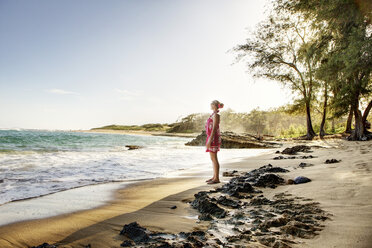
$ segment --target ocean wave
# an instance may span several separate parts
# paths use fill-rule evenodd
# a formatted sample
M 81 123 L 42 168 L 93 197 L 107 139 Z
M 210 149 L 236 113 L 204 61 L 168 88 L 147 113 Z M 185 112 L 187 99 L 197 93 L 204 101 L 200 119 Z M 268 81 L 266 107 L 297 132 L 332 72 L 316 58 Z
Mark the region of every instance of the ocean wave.
M 190 138 L 128 135 L 63 132 L 28 131 L 0 130 L 0 205 L 8 202 L 35 197 L 70 189 L 94 184 L 160 177 L 195 166 L 210 163 L 209 158 L 202 147 L 188 147 L 184 145 Z M 227 153 L 222 153 L 221 160 L 240 157 L 250 154 L 248 150 L 231 150 Z M 129 151 L 124 145 L 137 145 L 144 148 Z

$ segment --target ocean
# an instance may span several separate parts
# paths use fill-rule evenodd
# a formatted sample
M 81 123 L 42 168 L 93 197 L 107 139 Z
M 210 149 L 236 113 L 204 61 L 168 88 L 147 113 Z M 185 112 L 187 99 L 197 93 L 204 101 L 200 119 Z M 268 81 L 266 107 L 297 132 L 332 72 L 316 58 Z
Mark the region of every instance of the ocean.
M 12 201 L 32 198 L 83 186 L 113 182 L 148 179 L 173 175 L 180 171 L 192 168 L 201 168 L 208 169 L 212 168 L 209 156 L 204 147 L 192 147 L 183 145 L 192 138 L 136 135 L 90 133 L 59 131 L 25 130 L 0 130 L 0 205 L 8 203 Z M 256 149 L 227 149 L 221 149 L 219 155 L 220 163 L 258 154 L 266 150 Z M 143 147 L 136 150 L 128 150 L 125 145 L 138 145 Z

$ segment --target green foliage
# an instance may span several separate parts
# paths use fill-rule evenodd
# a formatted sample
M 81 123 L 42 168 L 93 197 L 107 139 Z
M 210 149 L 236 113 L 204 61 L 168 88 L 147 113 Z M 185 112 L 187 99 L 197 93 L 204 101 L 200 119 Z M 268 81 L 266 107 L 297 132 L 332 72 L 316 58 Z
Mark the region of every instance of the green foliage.
M 249 69 L 253 76 L 272 80 L 280 82 L 293 91 L 295 96 L 295 102 L 290 110 L 292 113 L 306 111 L 307 131 L 306 135 L 309 139 L 316 135 L 312 127 L 311 114 L 312 103 L 315 99 L 315 95 L 316 91 L 320 85 L 316 77 L 316 71 L 320 67 L 323 55 L 320 51 L 327 45 L 327 42 L 317 42 L 319 39 L 318 31 L 305 20 L 303 15 L 292 12 L 285 8 L 279 8 L 277 4 L 274 9 L 267 19 L 258 24 L 255 31 L 246 41 L 246 43 L 235 47 L 234 50 L 237 54 L 237 61 L 247 57 L 247 64 Z
M 282 129 L 280 132 L 279 138 L 292 138 L 302 136 L 306 134 L 306 126 L 304 125 L 296 125 L 292 124 L 286 129 Z
M 255 109 L 248 113 L 239 113 L 229 109 L 220 112 L 220 127 L 221 131 L 231 131 L 239 133 L 248 133 L 256 135 L 264 135 L 277 136 L 281 134 L 282 130 L 289 128 L 290 124 L 306 127 L 304 120 L 305 120 L 303 115 L 291 114 L 287 113 L 287 107 L 280 107 L 280 108 L 264 111 L 258 109 Z M 205 129 L 205 123 L 210 114 L 192 114 L 183 118 L 178 122 L 169 125 L 170 129 L 166 132 L 198 133 Z
M 138 125 L 110 125 L 97 128 L 92 128 L 92 130 L 115 130 L 134 131 L 165 131 L 169 129 L 170 128 L 168 124 L 161 124 L 157 123 L 155 124 L 145 124 L 140 126 Z
M 330 106 L 333 117 L 339 117 L 347 114 L 351 105 L 355 118 L 355 131 L 352 138 L 358 140 L 363 139 L 365 131 L 361 116 L 360 107 L 363 98 L 370 99 L 372 92 L 372 82 L 371 78 L 372 70 L 372 4 L 367 1 L 343 0 L 275 0 L 275 7 L 281 11 L 289 11 L 293 15 L 301 15 L 308 24 L 318 31 L 318 39 L 314 40 L 314 45 L 319 48 L 318 57 L 320 64 L 315 73 L 316 77 L 321 84 L 329 84 L 332 93 L 330 101 Z
M 200 132 L 204 126 L 205 121 L 208 117 L 208 114 L 199 113 L 195 113 L 187 116 L 183 118 L 179 121 L 170 125 L 170 128 L 166 131 L 169 133 L 187 133 Z
M 257 108 L 248 113 L 241 113 L 228 109 L 220 112 L 220 127 L 221 131 L 231 131 L 239 133 L 247 133 L 255 135 L 259 135 L 272 136 L 282 138 L 290 138 L 302 136 L 306 134 L 305 113 L 289 113 L 287 109 L 291 109 L 290 104 L 273 109 L 264 111 Z M 135 125 L 111 125 L 94 129 L 119 130 L 157 131 L 172 133 L 198 133 L 205 129 L 205 123 L 210 114 L 206 113 L 191 114 L 172 124 L 146 124 L 141 126 Z M 340 118 L 327 120 L 325 130 L 327 134 L 343 133 L 345 131 L 346 115 Z M 314 129 L 318 132 L 323 113 L 315 111 L 312 114 L 314 121 Z M 367 120 L 372 121 L 371 115 Z

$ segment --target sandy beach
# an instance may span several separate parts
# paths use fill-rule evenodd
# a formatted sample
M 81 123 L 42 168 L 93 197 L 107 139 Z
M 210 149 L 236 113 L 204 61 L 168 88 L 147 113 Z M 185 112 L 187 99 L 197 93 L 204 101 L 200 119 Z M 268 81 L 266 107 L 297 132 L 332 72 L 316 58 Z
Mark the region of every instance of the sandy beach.
M 229 181 L 232 177 L 221 177 L 221 184 L 208 185 L 204 182 L 209 176 L 209 171 L 202 172 L 186 171 L 178 177 L 161 178 L 133 183 L 116 190 L 113 198 L 105 204 L 92 209 L 63 214 L 57 216 L 35 220 L 19 222 L 0 227 L 0 247 L 30 247 L 40 245 L 45 242 L 61 247 L 119 247 L 127 238 L 119 233 L 124 225 L 135 221 L 152 232 L 174 233 L 207 230 L 211 222 L 198 220 L 199 211 L 190 206 L 190 202 L 194 200 L 194 194 L 203 191 L 212 190 Z M 372 164 L 371 142 L 352 142 L 329 139 L 303 143 L 311 147 L 312 152 L 308 154 L 299 153 L 295 159 L 272 159 L 278 156 L 273 149 L 267 154 L 244 159 L 238 162 L 222 164 L 221 172 L 235 170 L 239 172 L 247 172 L 264 165 L 271 164 L 290 171 L 279 175 L 286 180 L 300 176 L 310 177 L 311 182 L 291 185 L 281 184 L 274 188 L 259 188 L 267 199 L 272 199 L 276 194 L 284 192 L 293 196 L 308 198 L 315 202 L 319 202 L 319 208 L 330 217 L 320 224 L 320 229 L 313 238 L 304 238 L 294 237 L 290 247 L 353 247 L 368 248 L 372 243 L 372 176 L 371 172 Z M 271 247 L 259 241 L 258 237 L 253 235 L 250 241 L 246 241 L 247 247 Z M 336 159 L 342 161 L 332 164 L 325 164 L 326 159 Z M 295 145 L 293 142 L 287 142 L 280 150 Z M 302 159 L 301 156 L 310 154 L 312 158 Z M 299 167 L 300 162 L 307 163 L 307 166 Z
M 0 5 L 0 65 L 0 241 L 0 248 L 274 248 L 372 248 L 372 0 L 347 0 L 319 1 L 313 0 L 223 1 L 132 1 L 128 0 L 104 1 L 23 1 L 1 0 Z

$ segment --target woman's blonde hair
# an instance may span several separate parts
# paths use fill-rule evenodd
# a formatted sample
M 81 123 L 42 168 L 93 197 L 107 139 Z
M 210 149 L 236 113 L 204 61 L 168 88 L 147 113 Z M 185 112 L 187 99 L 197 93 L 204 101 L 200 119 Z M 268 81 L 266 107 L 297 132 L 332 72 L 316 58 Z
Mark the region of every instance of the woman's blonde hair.
M 217 100 L 213 100 L 212 103 L 214 105 L 218 108 L 216 109 L 223 108 L 224 104 L 220 102 Z

